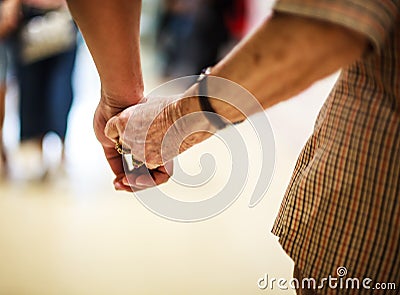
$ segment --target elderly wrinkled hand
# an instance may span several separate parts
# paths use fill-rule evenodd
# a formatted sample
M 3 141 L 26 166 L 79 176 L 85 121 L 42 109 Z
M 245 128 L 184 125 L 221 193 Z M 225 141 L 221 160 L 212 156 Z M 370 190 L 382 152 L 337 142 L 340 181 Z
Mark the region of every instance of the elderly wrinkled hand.
M 211 136 L 213 129 L 209 122 L 198 108 L 196 98 L 190 98 L 180 99 L 177 97 L 152 97 L 141 103 L 126 109 L 108 121 L 105 130 L 106 136 L 115 142 L 121 143 L 123 149 L 132 154 L 133 159 L 144 163 L 148 169 L 154 169 L 164 165 L 180 153 Z

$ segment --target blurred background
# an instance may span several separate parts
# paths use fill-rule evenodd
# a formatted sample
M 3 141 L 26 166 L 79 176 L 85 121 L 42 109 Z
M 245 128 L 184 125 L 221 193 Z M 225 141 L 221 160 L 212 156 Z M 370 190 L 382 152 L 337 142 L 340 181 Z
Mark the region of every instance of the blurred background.
M 276 294 L 295 294 L 289 290 L 270 289 L 260 290 L 256 284 L 261 276 L 291 279 L 293 264 L 280 247 L 277 239 L 270 232 L 298 154 L 310 133 L 318 111 L 336 79 L 335 75 L 317 83 L 299 96 L 266 111 L 275 134 L 276 160 L 275 173 L 269 189 L 261 203 L 253 209 L 248 208 L 252 186 L 248 184 L 234 205 L 217 217 L 202 222 L 185 224 L 169 221 L 155 215 L 142 206 L 133 194 L 113 191 L 113 177 L 93 133 L 92 117 L 99 98 L 100 86 L 96 70 L 84 42 L 62 7 L 62 2 L 50 5 L 39 1 L 25 1 L 22 20 L 9 26 L 8 32 L 0 30 L 2 48 L 7 47 L 7 56 L 0 54 L 1 71 L 6 72 L 1 87 L 5 93 L 5 117 L 2 135 L 0 197 L 0 294 Z M 229 1 L 173 0 L 143 0 L 142 31 L 142 58 L 146 93 L 170 79 L 199 72 L 202 68 L 215 63 L 240 39 L 271 14 L 272 1 L 258 0 Z M 199 167 L 199 157 L 210 149 L 201 145 L 179 158 L 183 168 Z M 176 183 L 167 183 L 164 188 L 178 197 L 190 199 Z M 210 142 L 216 157 L 224 152 L 213 138 Z M 213 196 L 217 186 L 211 182 L 205 189 Z M 257 179 L 257 169 L 250 169 L 249 180 Z M 3 0 L 0 9 L 12 9 L 12 5 L 2 5 L 9 0 Z M 241 128 L 244 134 L 249 127 L 244 124 Z M 221 158 L 219 167 L 223 169 L 225 160 Z M 250 162 L 257 164 L 257 157 Z

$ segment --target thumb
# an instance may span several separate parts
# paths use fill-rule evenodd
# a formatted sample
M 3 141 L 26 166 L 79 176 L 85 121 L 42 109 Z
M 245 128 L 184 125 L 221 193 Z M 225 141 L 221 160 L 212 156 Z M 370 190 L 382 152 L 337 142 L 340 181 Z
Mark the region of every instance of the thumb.
M 120 134 L 119 136 L 119 131 L 117 127 L 118 121 L 119 120 L 117 116 L 115 116 L 108 120 L 108 121 L 104 130 L 106 137 L 115 142 L 116 142 L 119 140 Z

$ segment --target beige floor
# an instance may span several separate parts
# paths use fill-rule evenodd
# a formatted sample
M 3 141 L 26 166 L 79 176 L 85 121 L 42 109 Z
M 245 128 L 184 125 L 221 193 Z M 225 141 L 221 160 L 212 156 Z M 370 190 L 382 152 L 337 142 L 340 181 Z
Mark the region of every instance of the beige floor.
M 277 161 L 273 182 L 263 201 L 252 210 L 247 207 L 251 188 L 245 189 L 238 201 L 229 209 L 215 218 L 199 223 L 185 224 L 168 221 L 157 216 L 147 210 L 131 194 L 112 191 L 112 178 L 92 131 L 91 121 L 99 86 L 95 71 L 87 52 L 83 48 L 80 54 L 76 77 L 76 101 L 71 115 L 67 150 L 68 158 L 67 176 L 51 183 L 37 184 L 14 181 L 0 184 L 0 295 L 30 295 L 131 294 L 293 294 L 293 291 L 271 290 L 260 290 L 257 286 L 257 280 L 266 273 L 271 277 L 290 279 L 293 266 L 270 231 L 297 155 L 310 132 L 318 110 L 334 81 L 335 77 L 322 81 L 292 101 L 280 105 L 268 111 L 276 137 Z M 157 63 L 145 54 L 144 61 L 148 91 L 158 83 L 153 74 Z M 8 150 L 15 148 L 15 119 L 11 114 L 6 123 Z M 183 159 L 184 166 L 191 166 L 193 159 L 192 155 Z M 169 183 L 168 189 L 179 195 L 179 187 Z

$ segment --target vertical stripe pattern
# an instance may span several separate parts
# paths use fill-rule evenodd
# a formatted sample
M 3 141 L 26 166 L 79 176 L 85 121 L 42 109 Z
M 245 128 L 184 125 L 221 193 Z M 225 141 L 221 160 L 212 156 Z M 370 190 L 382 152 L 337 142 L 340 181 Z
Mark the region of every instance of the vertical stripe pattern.
M 347 277 L 370 278 L 375 282 L 396 282 L 400 288 L 400 32 L 399 1 L 380 0 L 281 0 L 275 5 L 275 10 L 328 20 L 351 28 L 367 36 L 375 49 L 362 60 L 344 69 L 320 112 L 312 135 L 307 142 L 300 155 L 273 229 L 273 233 L 278 236 L 282 246 L 305 277 L 312 277 L 318 280 L 335 274 L 338 267 L 345 266 L 348 271 Z M 396 291 L 374 291 L 362 289 L 336 289 L 322 288 L 318 294 L 396 294 Z

